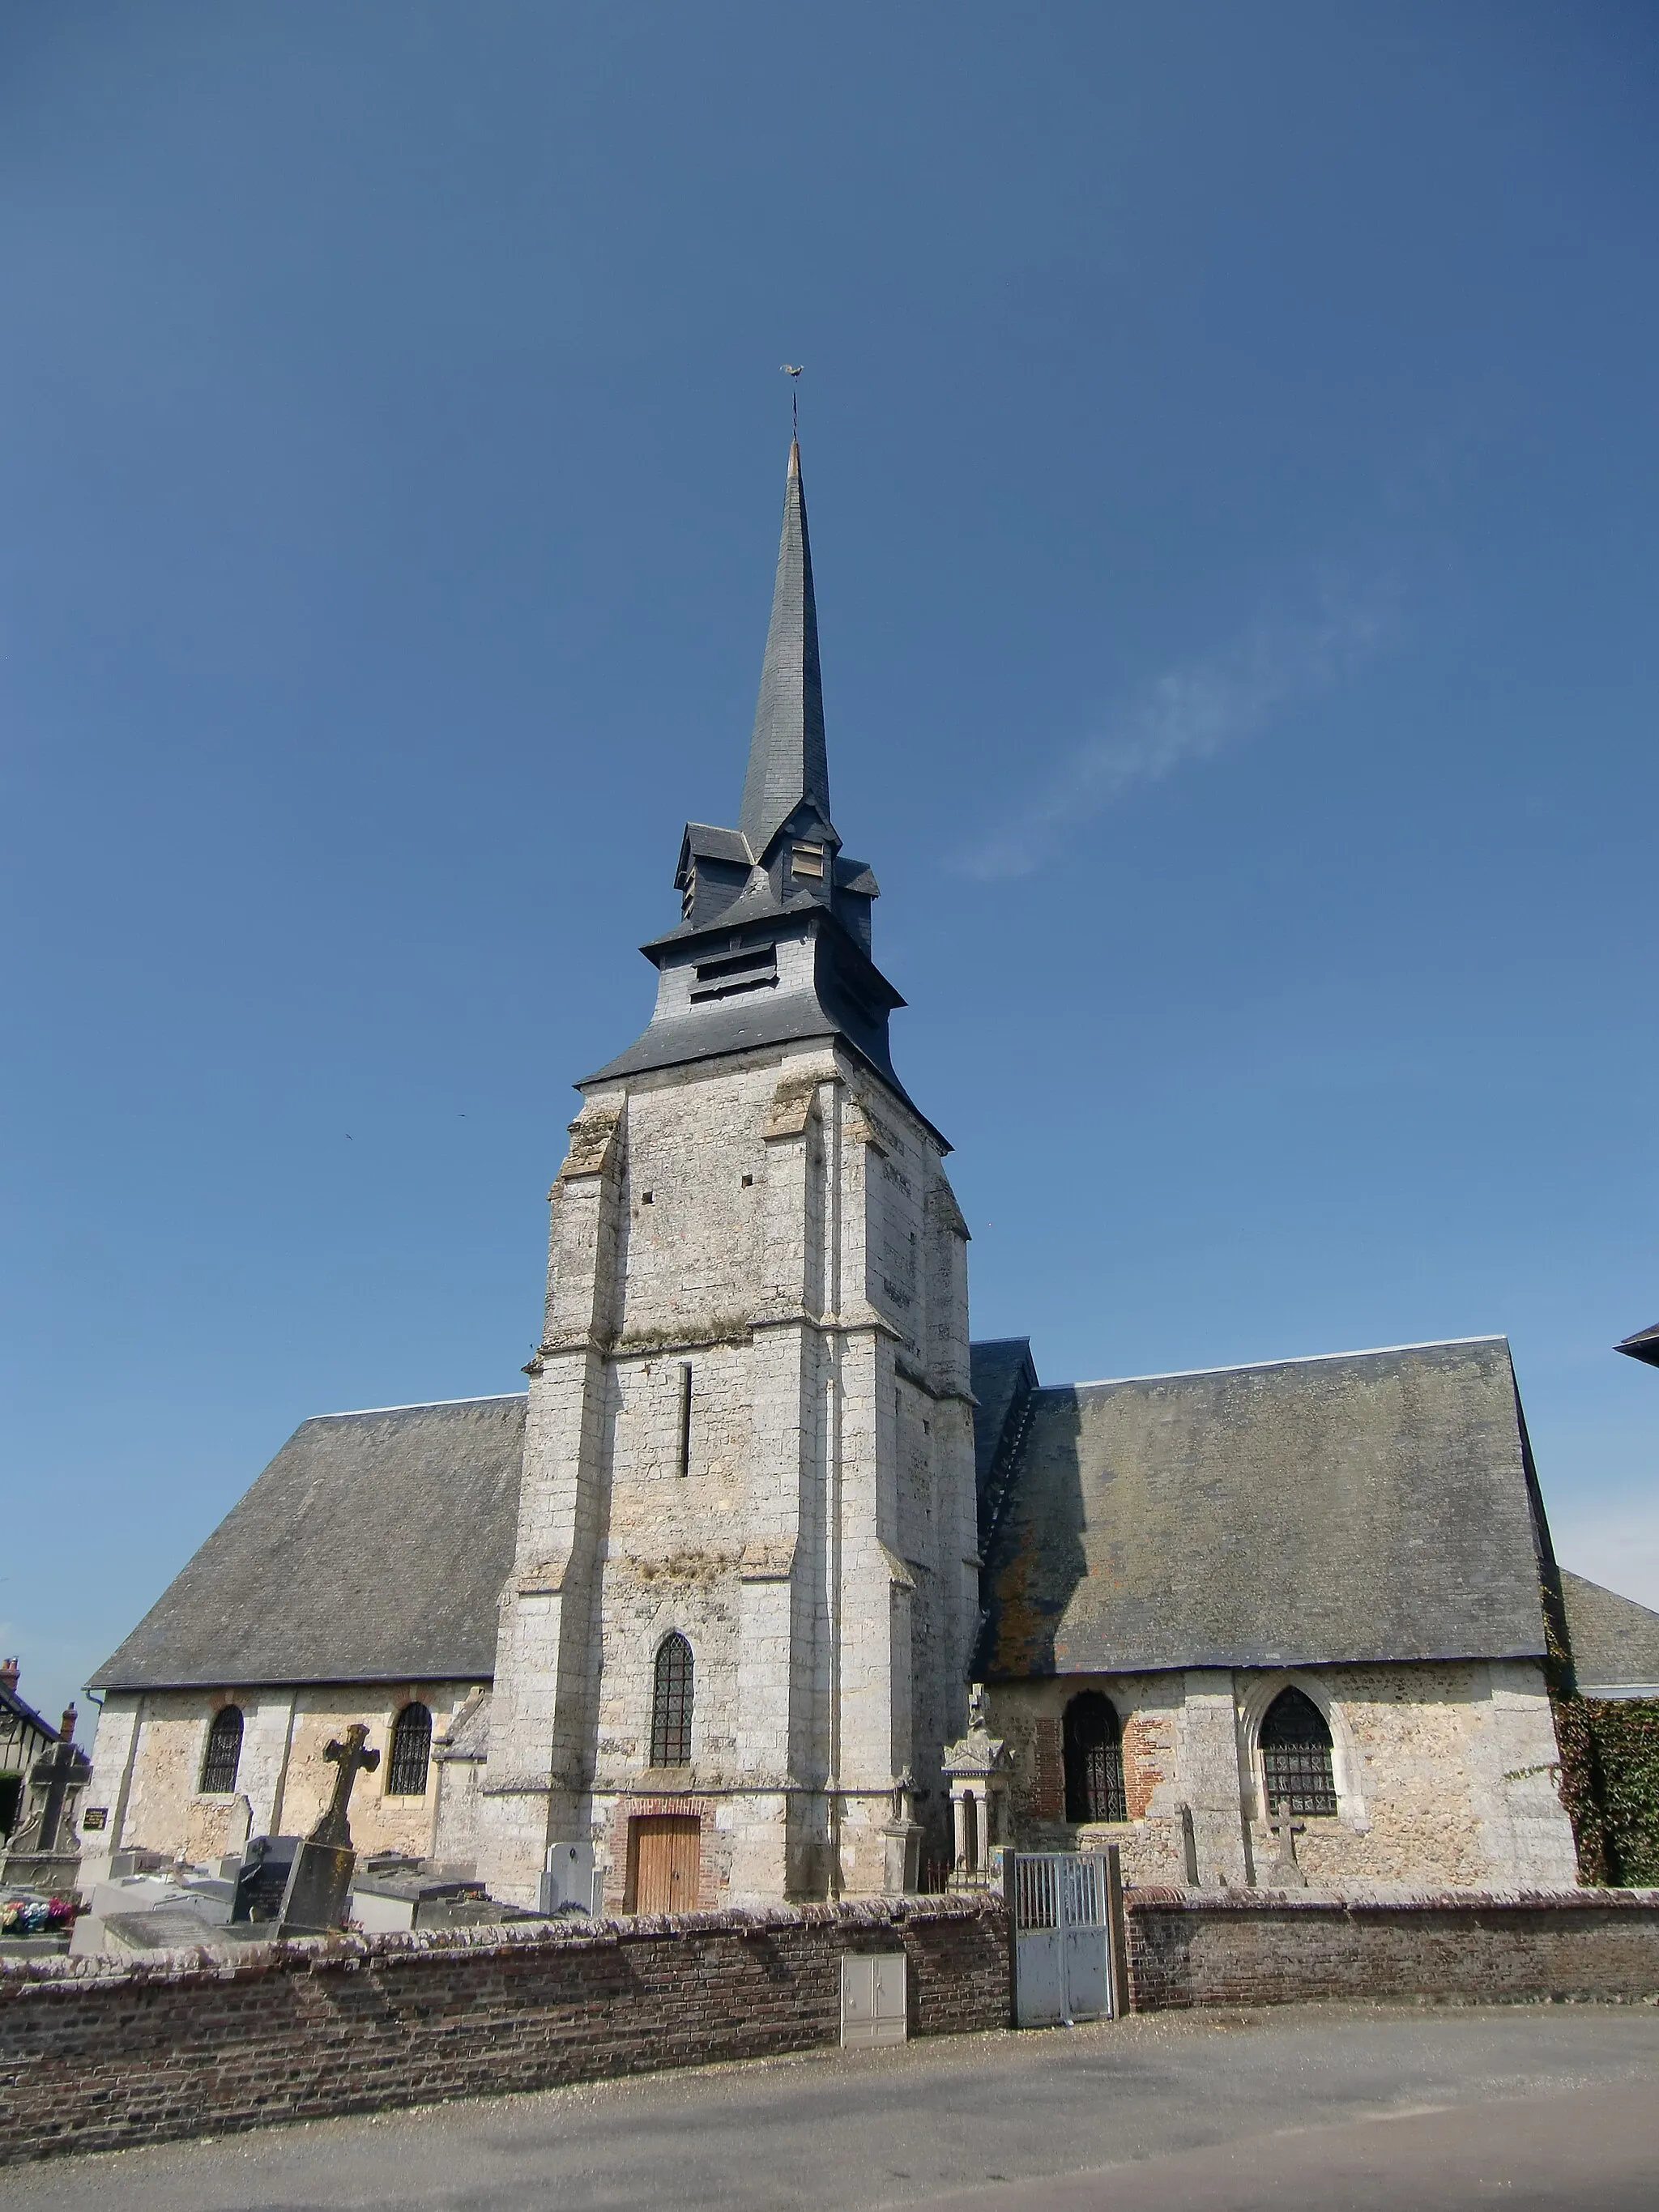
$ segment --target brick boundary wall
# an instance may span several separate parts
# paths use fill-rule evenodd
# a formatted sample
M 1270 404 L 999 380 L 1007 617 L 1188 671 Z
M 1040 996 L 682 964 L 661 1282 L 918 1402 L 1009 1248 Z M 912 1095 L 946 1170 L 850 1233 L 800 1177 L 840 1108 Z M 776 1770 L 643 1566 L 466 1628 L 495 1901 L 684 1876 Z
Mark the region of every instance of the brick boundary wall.
M 1659 1890 L 1381 1892 L 1363 1897 L 1279 1891 L 1197 1892 L 1142 1887 L 1126 1893 L 1132 2007 L 1138 2011 L 1224 2005 L 1258 2006 L 1330 1999 L 1426 1999 L 1498 2003 L 1571 1998 L 1638 2001 L 1659 1995 Z
M 678 2066 L 793 2051 L 839 2041 L 842 1955 L 902 1948 L 907 1955 L 912 2036 L 1005 2027 L 1011 2014 L 1006 1924 L 999 1901 L 944 1897 L 461 1930 L 313 1939 L 149 1955 L 0 1961 L 0 2163 L 244 2130 L 261 2124 L 548 2087 Z
M 902 1947 L 908 1957 L 911 2035 L 999 2029 L 1010 2021 L 1009 1931 L 1000 1899 L 945 1897 L 285 1942 L 117 1958 L 0 1960 L 0 2162 L 241 2130 L 272 2122 L 393 2108 L 818 2047 L 838 2040 L 841 1957 Z M 1659 1996 L 1659 1891 L 1378 1892 L 1362 1898 L 1297 1892 L 1203 1892 L 1144 1887 L 1126 1892 L 1132 2006 L 1137 2010 L 1405 1997 L 1486 2002 L 1568 1998 L 1637 2000 Z

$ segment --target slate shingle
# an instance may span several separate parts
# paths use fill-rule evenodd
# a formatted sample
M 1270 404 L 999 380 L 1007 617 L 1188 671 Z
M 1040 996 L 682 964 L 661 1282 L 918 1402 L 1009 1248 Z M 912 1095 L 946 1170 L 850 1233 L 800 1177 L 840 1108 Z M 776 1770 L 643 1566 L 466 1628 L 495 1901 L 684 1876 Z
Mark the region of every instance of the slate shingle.
M 1498 1338 L 1036 1391 L 1014 1477 L 987 1558 L 988 1618 L 978 1662 L 986 1679 L 1060 1673 L 1540 1655 L 1545 1648 L 1538 1565 L 1518 1405 L 1507 1342 Z
M 313 1418 L 303 1423 L 92 1681 L 97 1690 L 325 1682 L 490 1679 L 495 1665 L 498 1600 L 514 1557 L 526 1399 L 514 1396 Z

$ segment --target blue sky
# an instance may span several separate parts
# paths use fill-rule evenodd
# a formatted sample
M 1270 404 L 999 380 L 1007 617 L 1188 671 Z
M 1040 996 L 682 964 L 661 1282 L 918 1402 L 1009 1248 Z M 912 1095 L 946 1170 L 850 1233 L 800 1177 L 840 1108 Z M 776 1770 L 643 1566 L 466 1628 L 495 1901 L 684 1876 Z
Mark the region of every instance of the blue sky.
M 1654 1127 L 1659 403 L 1659 17 L 1649 5 L 90 5 L 0 11 L 0 740 L 3 756 L 3 1464 L 0 1642 L 54 1711 L 129 1628 L 300 1419 L 314 1412 L 512 1389 L 538 1331 L 546 1189 L 582 1075 L 642 1026 L 682 821 L 734 814 L 763 635 L 788 423 L 781 361 L 806 363 L 801 393 L 837 823 L 881 878 L 877 951 L 910 1006 L 894 1023 L 900 1070 L 955 1145 L 979 1334 L 1030 1333 L 1046 1379 L 1089 1378 L 1498 1330 L 1510 1335 L 1560 1550 L 1570 1564 L 1659 1604 L 1659 1377 L 1608 1348 L 1659 1315 Z

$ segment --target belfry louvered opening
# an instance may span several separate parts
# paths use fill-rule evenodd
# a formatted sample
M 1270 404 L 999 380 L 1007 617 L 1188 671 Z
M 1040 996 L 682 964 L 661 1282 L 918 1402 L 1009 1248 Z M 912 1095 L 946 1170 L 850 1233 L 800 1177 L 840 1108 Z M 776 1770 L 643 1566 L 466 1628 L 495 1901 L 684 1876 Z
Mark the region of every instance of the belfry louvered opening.
M 690 995 L 692 1004 L 712 1000 L 754 991 L 775 988 L 777 981 L 775 946 L 770 945 L 732 954 L 696 963 L 693 984 Z

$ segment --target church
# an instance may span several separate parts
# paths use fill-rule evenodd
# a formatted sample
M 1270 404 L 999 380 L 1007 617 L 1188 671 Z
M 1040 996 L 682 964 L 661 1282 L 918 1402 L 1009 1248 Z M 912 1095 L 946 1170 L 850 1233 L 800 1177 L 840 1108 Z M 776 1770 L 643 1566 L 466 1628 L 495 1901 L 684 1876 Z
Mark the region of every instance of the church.
M 472 1871 L 503 1902 L 535 1906 L 551 1850 L 592 1850 L 605 1910 L 638 1912 L 893 1892 L 987 1880 L 997 1848 L 1120 1845 L 1129 1881 L 1243 1886 L 1267 1879 L 1291 1831 L 1307 1879 L 1337 1885 L 1566 1886 L 1578 1879 L 1550 1696 L 1580 1670 L 1603 1697 L 1632 1696 L 1659 1678 L 1659 1616 L 1558 1569 L 1506 1341 L 1484 1338 L 1072 1386 L 1043 1385 L 1025 1340 L 970 1341 L 966 1225 L 945 1170 L 949 1145 L 895 1071 L 888 1025 L 903 1001 L 875 961 L 872 871 L 844 850 L 831 811 L 811 550 L 798 445 L 793 445 L 759 698 L 736 826 L 686 825 L 674 875 L 680 918 L 641 949 L 656 970 L 656 1006 L 638 1039 L 588 1078 L 552 1183 L 545 1313 L 522 1394 L 316 1416 L 304 1422 L 92 1681 L 102 1702 L 84 1817 L 83 1889 L 124 1850 L 212 1861 L 258 1834 L 303 1833 L 328 1797 L 325 1741 L 360 1720 L 383 1757 L 351 1808 L 357 1844 Z

